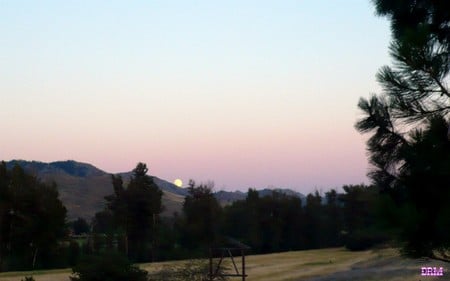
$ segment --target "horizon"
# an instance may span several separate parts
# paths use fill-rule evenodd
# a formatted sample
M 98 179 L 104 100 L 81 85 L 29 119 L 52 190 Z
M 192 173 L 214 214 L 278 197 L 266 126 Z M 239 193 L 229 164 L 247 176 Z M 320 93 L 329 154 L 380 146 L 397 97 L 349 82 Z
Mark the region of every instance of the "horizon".
M 5 133 L 0 141 L 0 157 L 4 159 L 26 159 L 47 162 L 75 159 L 114 173 L 133 169 L 137 162 L 146 162 L 150 173 L 169 181 L 180 179 L 185 183 L 191 178 L 199 182 L 213 181 L 218 190 L 245 190 L 249 187 L 262 188 L 278 186 L 304 193 L 320 190 L 338 189 L 347 184 L 368 183 L 367 172 L 369 168 L 365 146 L 366 136 L 361 135 L 352 127 L 360 115 L 357 109 L 358 98 L 380 91 L 375 75 L 380 67 L 390 63 L 389 53 L 390 29 L 387 19 L 376 17 L 371 2 L 350 0 L 342 3 L 323 1 L 290 1 L 275 3 L 269 1 L 212 3 L 207 1 L 162 3 L 138 1 L 131 3 L 93 1 L 89 3 L 46 1 L 38 2 L 4 2 L 0 11 L 0 29 L 3 35 L 0 87 L 0 129 Z
M 306 196 L 311 193 L 318 191 L 321 196 L 324 196 L 325 193 L 333 189 L 339 193 L 343 191 L 342 186 L 336 188 L 320 189 L 315 189 L 310 192 L 305 193 L 301 191 L 281 186 L 275 186 L 271 185 L 264 187 L 254 187 L 250 186 L 245 189 L 226 189 L 228 190 L 221 189 L 217 189 L 213 181 L 207 182 L 198 182 L 193 179 L 197 184 L 213 184 L 213 192 L 223 192 L 221 191 L 230 192 L 241 192 L 245 193 L 248 192 L 248 189 L 254 189 L 259 191 L 264 190 L 290 190 L 301 194 Z M 47 162 L 36 160 L 14 159 L 7 160 L 0 160 L 0 161 L 5 161 L 6 163 L 15 161 L 20 162 L 28 162 L 32 163 L 35 162 L 41 164 L 46 164 L 48 165 L 56 163 L 67 162 L 74 162 L 80 164 L 89 165 L 107 174 L 112 174 L 116 175 L 121 174 L 131 173 L 133 169 L 126 171 L 110 172 L 103 169 L 91 163 L 78 161 L 74 159 L 59 160 Z M 150 176 L 155 177 L 172 184 L 176 187 L 184 189 L 188 187 L 186 182 L 183 181 L 181 186 L 178 186 L 173 182 L 168 179 L 162 178 L 157 175 L 151 174 L 150 172 L 146 173 Z M 361 184 L 366 184 L 364 183 L 358 183 Z

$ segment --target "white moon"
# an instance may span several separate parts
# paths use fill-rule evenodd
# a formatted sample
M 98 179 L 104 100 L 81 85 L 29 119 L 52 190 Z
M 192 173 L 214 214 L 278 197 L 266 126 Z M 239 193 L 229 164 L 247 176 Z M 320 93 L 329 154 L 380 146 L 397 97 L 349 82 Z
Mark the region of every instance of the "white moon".
M 178 187 L 182 187 L 182 180 L 178 179 L 175 179 L 173 183 Z

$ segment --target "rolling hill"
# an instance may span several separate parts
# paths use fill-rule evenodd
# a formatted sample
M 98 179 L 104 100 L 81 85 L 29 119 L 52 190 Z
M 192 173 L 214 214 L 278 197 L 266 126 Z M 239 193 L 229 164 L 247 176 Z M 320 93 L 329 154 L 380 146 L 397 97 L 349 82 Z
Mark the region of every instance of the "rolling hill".
M 111 182 L 111 174 L 101 170 L 89 164 L 72 161 L 60 161 L 48 163 L 33 161 L 14 160 L 7 162 L 7 167 L 10 168 L 17 164 L 24 168 L 24 170 L 35 175 L 44 182 L 50 182 L 54 181 L 58 187 L 61 199 L 68 211 L 68 219 L 71 220 L 80 217 L 88 219 L 92 218 L 95 213 L 103 209 L 105 205 L 104 197 L 113 193 L 113 188 Z M 163 215 L 168 216 L 174 212 L 180 210 L 187 191 L 177 187 L 171 183 L 155 177 L 155 182 L 163 191 L 163 203 L 165 207 Z M 131 175 L 131 172 L 119 174 L 127 181 Z
M 22 167 L 25 171 L 34 175 L 44 182 L 55 182 L 58 187 L 61 199 L 68 211 L 68 219 L 71 220 L 81 217 L 91 219 L 95 213 L 103 209 L 105 205 L 104 197 L 113 193 L 113 188 L 111 182 L 111 174 L 104 171 L 88 163 L 83 163 L 71 160 L 47 163 L 36 161 L 13 160 L 6 163 L 7 167 L 11 168 L 16 164 Z M 162 216 L 170 216 L 176 212 L 180 213 L 181 211 L 184 198 L 188 193 L 187 189 L 180 188 L 169 182 L 154 176 L 153 177 L 155 182 L 163 192 L 163 198 L 162 198 L 164 209 Z M 219 191 L 214 194 L 223 206 L 238 200 L 242 200 L 246 198 L 246 193 L 239 191 Z M 277 189 L 277 191 L 290 195 L 298 196 L 304 200 L 304 195 L 300 193 L 287 189 Z M 270 194 L 273 190 L 268 189 L 258 190 L 261 196 Z M 130 177 L 132 172 L 119 173 L 126 182 Z

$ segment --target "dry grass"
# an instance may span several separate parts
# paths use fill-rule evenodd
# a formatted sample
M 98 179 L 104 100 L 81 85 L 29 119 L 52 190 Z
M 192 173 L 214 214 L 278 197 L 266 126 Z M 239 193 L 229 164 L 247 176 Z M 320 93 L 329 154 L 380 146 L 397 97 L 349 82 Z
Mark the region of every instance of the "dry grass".
M 349 269 L 352 264 L 373 258 L 376 254 L 371 251 L 357 252 L 351 252 L 347 251 L 342 248 L 329 249 L 313 250 L 275 254 L 252 256 L 248 258 L 248 263 L 249 281 L 256 280 L 272 281 L 291 280 L 303 280 L 300 278 L 306 278 L 321 275 L 326 275 L 332 273 Z M 387 251 L 385 255 L 391 251 Z
M 430 281 L 440 280 L 450 280 L 449 276 L 420 278 L 420 268 L 424 266 L 443 266 L 446 275 L 446 264 L 433 261 L 404 259 L 400 257 L 396 250 L 390 249 L 373 250 L 357 252 L 350 252 L 342 248 L 325 249 L 290 252 L 262 255 L 251 255 L 246 258 L 247 265 L 248 281 L 298 281 L 302 280 L 309 281 L 332 281 L 358 280 L 411 281 L 425 280 Z M 36 281 L 69 281 L 70 269 L 64 270 L 39 271 L 33 274 Z M 32 275 L 29 272 L 0 273 L 0 281 L 20 281 L 25 275 Z M 140 267 L 151 272 L 159 271 L 162 267 L 180 263 L 181 262 L 166 262 L 146 264 L 141 264 Z M 236 278 L 231 280 L 240 280 Z
M 0 281 L 18 281 L 22 280 L 26 276 L 33 276 L 36 281 L 70 281 L 69 276 L 72 270 L 68 269 L 60 269 L 56 270 L 33 271 L 21 272 L 9 272 L 0 274 Z

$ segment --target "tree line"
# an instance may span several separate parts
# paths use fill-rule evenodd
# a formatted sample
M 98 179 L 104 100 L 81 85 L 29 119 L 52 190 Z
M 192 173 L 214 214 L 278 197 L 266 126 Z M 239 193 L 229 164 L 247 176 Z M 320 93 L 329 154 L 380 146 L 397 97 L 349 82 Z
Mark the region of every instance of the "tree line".
M 229 205 L 222 206 L 214 196 L 212 184 L 197 184 L 191 180 L 188 187 L 188 192 L 183 204 L 182 212 L 170 218 L 162 218 L 158 215 L 162 212 L 161 193 L 154 184 L 151 177 L 141 173 L 147 170 L 145 164 L 139 163 L 127 188 L 123 188 L 123 183 L 120 177 L 113 176 L 114 194 L 106 197 L 107 207 L 96 215 L 93 221 L 93 234 L 98 237 L 105 235 L 97 248 L 100 252 L 113 245 L 105 241 L 116 241 L 115 246 L 132 260 L 141 262 L 148 261 L 202 257 L 207 256 L 209 247 L 223 247 L 228 239 L 236 240 L 249 246 L 252 253 L 266 253 L 283 251 L 345 246 L 353 250 L 365 249 L 389 238 L 375 228 L 377 191 L 374 186 L 358 185 L 343 186 L 344 193 L 340 194 L 335 190 L 327 191 L 323 197 L 319 192 L 308 194 L 304 203 L 300 198 L 275 191 L 266 196 L 262 196 L 254 189 L 249 189 L 245 200 L 237 201 Z
M 169 218 L 161 217 L 162 205 L 162 192 L 149 176 L 146 164 L 139 163 L 133 171 L 133 175 L 126 186 L 120 176 L 111 175 L 112 194 L 105 197 L 105 208 L 96 214 L 90 223 L 80 218 L 70 223 L 66 222 L 66 210 L 59 199 L 56 184 L 43 184 L 36 177 L 26 174 L 19 165 L 8 171 L 3 161 L 0 167 L 0 199 L 1 241 L 0 262 L 2 270 L 18 270 L 74 266 L 85 257 L 106 253 L 116 252 L 134 262 L 146 262 L 207 257 L 209 247 L 223 247 L 229 239 L 248 245 L 252 254 L 346 246 L 349 250 L 363 250 L 378 244 L 411 247 L 408 238 L 397 234 L 407 233 L 402 224 L 399 220 L 403 217 L 415 221 L 414 213 L 398 212 L 392 198 L 387 195 L 385 190 L 375 185 L 344 185 L 342 194 L 333 189 L 322 194 L 317 191 L 307 195 L 305 199 L 275 191 L 268 195 L 262 196 L 254 189 L 249 188 L 246 199 L 222 206 L 214 195 L 213 185 L 190 181 L 181 213 Z M 85 233 L 83 237 L 70 235 L 70 230 L 76 234 Z M 399 223 L 394 230 L 390 224 L 393 221 Z M 422 249 L 421 241 L 417 241 L 418 245 L 415 249 Z
M 14 166 L 11 170 L 7 169 L 5 162 L 0 162 L 0 270 L 16 270 L 58 266 L 61 260 L 65 260 L 58 244 L 66 235 L 66 209 L 60 201 L 56 184 L 45 184 L 41 182 L 34 176 L 28 174 L 19 166 Z
M 81 257 L 109 251 L 119 252 L 134 262 L 143 262 L 203 257 L 207 255 L 209 247 L 222 246 L 230 237 L 248 245 L 253 253 L 260 253 L 342 246 L 346 245 L 351 249 L 363 249 L 384 238 L 371 229 L 375 216 L 374 200 L 376 196 L 375 187 L 362 185 L 344 186 L 345 193 L 339 194 L 333 189 L 323 196 L 317 192 L 308 195 L 304 201 L 299 198 L 274 191 L 271 195 L 261 196 L 255 189 L 249 189 L 246 199 L 223 207 L 214 196 L 212 183 L 200 184 L 190 181 L 181 213 L 169 218 L 161 218 L 162 204 L 162 192 L 149 176 L 146 164 L 139 163 L 133 171 L 133 175 L 126 186 L 120 176 L 111 175 L 112 194 L 105 197 L 105 209 L 97 213 L 90 223 L 80 218 L 70 223 L 66 222 L 66 210 L 59 199 L 56 184 L 44 185 L 34 176 L 26 174 L 19 165 L 8 171 L 4 162 L 0 166 L 0 199 L 1 241 L 0 262 L 2 270 L 18 270 L 40 268 L 74 266 Z M 76 235 L 85 232 L 84 238 L 69 235 L 71 229 Z

